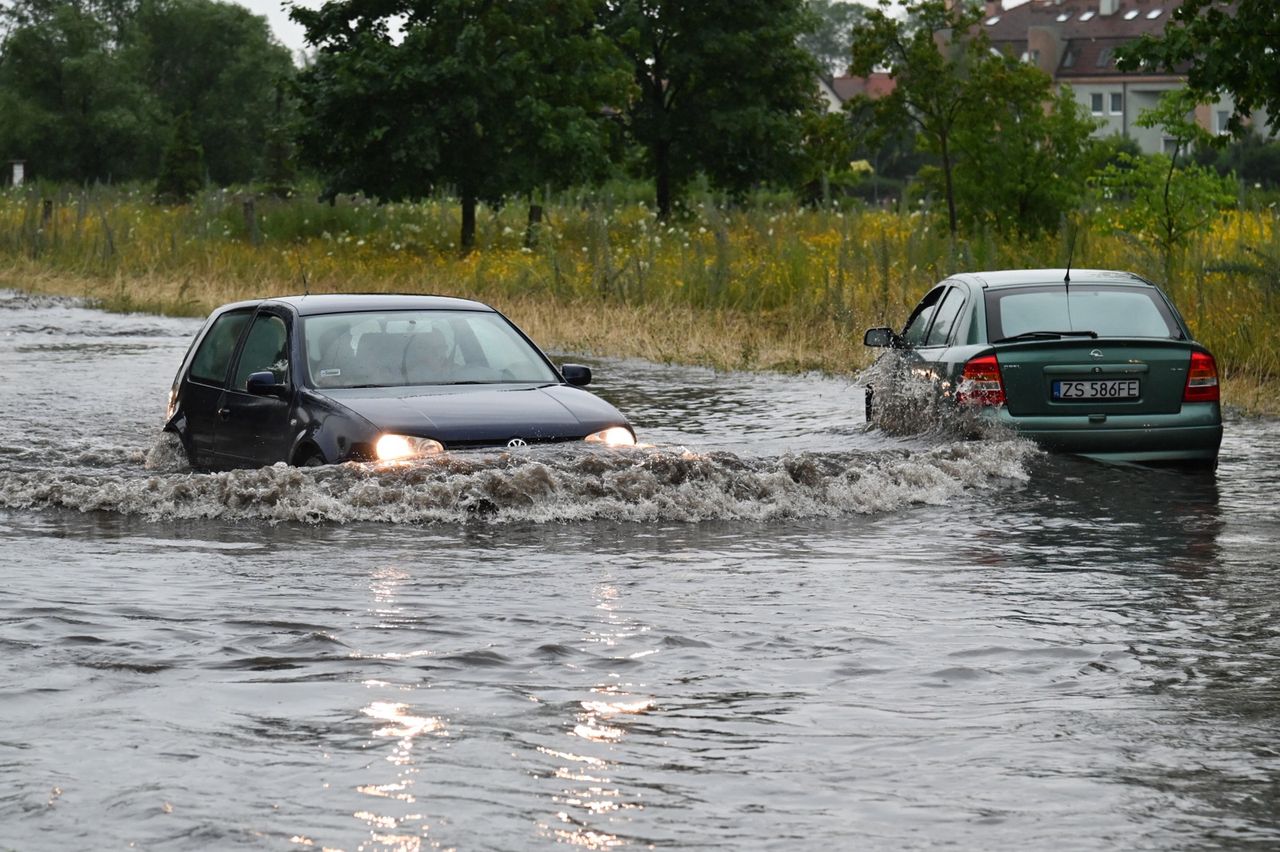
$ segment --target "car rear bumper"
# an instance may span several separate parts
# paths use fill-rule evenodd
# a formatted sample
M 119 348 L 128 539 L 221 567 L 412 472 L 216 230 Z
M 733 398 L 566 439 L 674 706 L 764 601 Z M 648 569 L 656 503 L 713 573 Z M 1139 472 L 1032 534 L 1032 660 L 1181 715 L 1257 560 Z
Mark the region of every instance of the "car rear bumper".
M 1074 453 L 1111 461 L 1140 462 L 1211 462 L 1217 458 L 1223 434 L 1220 409 L 1218 403 L 1186 403 L 1179 413 L 1160 415 L 1116 415 L 1104 417 L 1064 416 L 1014 417 L 1003 406 L 994 412 L 995 419 L 1050 450 Z

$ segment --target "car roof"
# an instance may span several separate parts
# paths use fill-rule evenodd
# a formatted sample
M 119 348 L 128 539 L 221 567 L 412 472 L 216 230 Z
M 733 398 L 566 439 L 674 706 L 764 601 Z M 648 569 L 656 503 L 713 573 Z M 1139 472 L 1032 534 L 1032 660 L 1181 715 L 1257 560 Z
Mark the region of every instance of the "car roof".
M 494 312 L 494 308 L 478 301 L 444 296 L 378 293 L 374 294 L 322 294 L 275 297 L 260 301 L 255 304 L 286 304 L 300 316 L 363 311 L 390 310 L 454 310 Z M 255 302 L 237 303 L 249 306 Z
M 999 288 L 1043 284 L 1059 284 L 1065 281 L 1069 270 L 1063 268 L 1051 269 L 1023 269 L 971 272 L 952 275 L 951 279 L 959 279 L 984 288 Z M 1071 284 L 1106 284 L 1148 287 L 1154 286 L 1151 282 L 1131 272 L 1093 269 L 1070 269 L 1069 274 Z

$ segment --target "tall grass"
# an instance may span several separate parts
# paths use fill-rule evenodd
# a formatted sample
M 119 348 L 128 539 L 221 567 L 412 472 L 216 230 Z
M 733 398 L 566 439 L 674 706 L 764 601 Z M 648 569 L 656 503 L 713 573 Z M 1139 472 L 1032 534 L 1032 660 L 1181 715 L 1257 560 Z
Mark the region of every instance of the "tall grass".
M 1011 239 L 989 232 L 954 240 L 927 215 L 761 205 L 730 209 L 707 200 L 687 206 L 675 222 L 662 223 L 643 202 L 603 202 L 599 196 L 567 196 L 550 206 L 536 247 L 524 247 L 526 209 L 518 205 L 480 210 L 478 248 L 466 256 L 457 252 L 458 210 L 449 200 L 385 205 L 347 197 L 332 205 L 304 199 L 276 201 L 212 191 L 185 207 L 158 208 L 141 192 L 114 189 L 45 191 L 30 189 L 0 193 L 0 285 L 84 295 L 112 309 L 199 315 L 226 301 L 290 293 L 346 291 L 438 293 L 475 297 L 496 304 L 550 347 L 737 368 L 855 370 L 867 362 L 860 332 L 871 325 L 899 325 L 925 289 L 950 272 L 989 268 L 1063 266 L 1067 260 L 1067 230 L 1033 239 Z M 1198 337 L 1216 352 L 1224 372 L 1257 388 L 1280 375 L 1280 230 L 1275 209 L 1230 210 L 1168 258 L 1155 252 L 1140 237 L 1119 231 L 1114 210 L 1099 207 L 1076 226 L 1073 266 L 1129 269 L 1159 282 L 1178 304 Z

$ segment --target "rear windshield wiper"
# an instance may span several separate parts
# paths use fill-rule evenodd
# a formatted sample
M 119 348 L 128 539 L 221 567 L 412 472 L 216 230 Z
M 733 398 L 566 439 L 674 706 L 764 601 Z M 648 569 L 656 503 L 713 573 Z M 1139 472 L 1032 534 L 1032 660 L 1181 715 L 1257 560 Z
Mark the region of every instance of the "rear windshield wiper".
M 1098 338 L 1098 334 L 1093 331 L 1030 331 L 998 339 L 992 343 L 999 343 L 1029 340 L 1045 340 L 1060 339 L 1067 336 L 1073 336 L 1088 337 L 1092 339 Z

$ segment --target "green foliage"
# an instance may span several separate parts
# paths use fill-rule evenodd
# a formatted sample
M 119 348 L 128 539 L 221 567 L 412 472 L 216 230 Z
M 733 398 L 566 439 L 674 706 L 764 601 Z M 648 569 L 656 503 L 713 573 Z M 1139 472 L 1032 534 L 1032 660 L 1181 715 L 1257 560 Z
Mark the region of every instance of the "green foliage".
M 1221 175 L 1236 174 L 1247 187 L 1268 190 L 1280 189 L 1280 142 L 1266 140 L 1254 133 L 1250 133 L 1224 147 L 1201 147 L 1196 150 L 1195 157 L 1198 163 L 1215 168 Z
M 288 51 L 272 42 L 265 20 L 236 5 L 208 0 L 21 0 L 0 10 L 0 153 L 0 159 L 25 159 L 32 176 L 81 182 L 154 178 L 176 117 L 188 112 L 215 182 L 248 181 L 259 171 L 276 82 L 293 74 Z
M 308 40 L 321 50 L 313 65 L 301 74 L 299 91 L 305 123 L 300 143 L 304 157 L 327 177 L 329 193 L 360 191 L 384 199 L 417 199 L 447 185 L 455 188 L 463 203 L 461 246 L 473 243 L 475 206 L 480 201 L 497 202 L 509 194 L 530 192 L 548 184 L 563 186 L 596 178 L 605 172 L 612 139 L 604 114 L 605 105 L 624 102 L 625 74 L 616 54 L 594 23 L 600 4 L 594 0 L 515 0 L 497 4 L 483 0 L 396 0 L 375 4 L 351 0 L 335 0 L 317 11 L 295 8 L 292 16 L 306 27 Z M 390 26 L 402 17 L 403 38 L 392 39 Z
M 701 172 L 715 187 L 739 196 L 762 181 L 794 182 L 806 165 L 801 149 L 804 113 L 817 109 L 816 62 L 796 43 L 807 24 L 802 0 L 704 0 L 694 3 L 669 3 L 650 0 L 617 0 L 608 4 L 604 19 L 607 32 L 629 62 L 637 94 L 625 108 L 628 134 L 644 150 L 646 173 L 653 175 L 659 216 L 667 219 L 683 187 Z
M 814 110 L 807 113 L 803 117 L 805 133 L 803 143 L 805 166 L 801 183 L 805 199 L 810 202 L 830 201 L 833 181 L 851 188 L 857 183 L 860 176 L 849 171 L 855 148 L 855 135 L 850 131 L 848 115 L 841 113 L 829 113 Z M 867 171 L 872 170 L 868 163 Z
M 960 116 L 955 127 L 955 195 L 964 218 L 975 228 L 989 222 L 1000 232 L 1037 233 L 1056 228 L 1062 216 L 1079 202 L 1085 193 L 1090 136 L 1095 126 L 1067 86 L 1054 95 L 1051 79 L 1036 67 L 1011 59 L 983 62 L 974 69 L 972 86 L 988 95 Z
M 824 73 L 831 75 L 845 74 L 849 64 L 853 29 L 863 18 L 865 8 L 857 3 L 840 0 L 807 0 L 805 5 L 810 21 L 807 30 L 800 35 L 799 43 L 818 63 Z
M 1222 209 L 1232 206 L 1236 199 L 1235 183 L 1230 179 L 1219 176 L 1214 170 L 1192 163 L 1179 165 L 1166 155 L 1133 156 L 1121 153 L 1116 163 L 1107 166 L 1096 179 L 1096 185 L 1104 200 L 1122 203 L 1115 210 L 1115 221 L 1120 230 L 1155 247 L 1163 258 L 1166 275 L 1178 250 L 1192 235 L 1208 226 Z
M 205 171 L 203 153 L 189 113 L 182 113 L 175 126 L 172 139 L 164 154 L 154 196 L 158 201 L 166 203 L 173 202 L 186 203 L 203 188 Z
M 952 3 L 947 0 L 916 0 L 905 5 L 906 19 L 894 15 L 892 0 L 880 0 L 880 8 L 866 12 L 864 23 L 853 31 L 851 73 L 864 77 L 883 67 L 895 80 L 894 92 L 872 103 L 877 125 L 886 128 L 910 121 L 929 150 L 938 157 L 942 188 L 947 206 L 950 231 L 955 234 L 959 224 L 954 187 L 955 131 L 966 114 L 982 107 L 987 94 L 971 83 L 976 70 L 992 59 L 985 36 L 979 29 L 973 38 L 955 38 L 956 34 L 971 32 L 980 20 L 982 7 L 967 3 Z
M 281 84 L 295 74 L 289 52 L 274 41 L 265 20 L 237 4 L 215 0 L 139 0 L 127 50 L 134 54 L 145 88 L 158 102 L 164 114 L 173 117 L 188 113 L 204 153 L 211 181 L 219 185 L 248 181 L 261 173 L 269 128 L 278 121 L 279 109 L 291 107 L 287 102 L 277 107 L 277 94 Z
M 1231 119 L 1231 129 L 1238 134 L 1243 132 L 1253 110 L 1266 109 L 1271 127 L 1280 129 L 1280 52 L 1277 48 L 1277 38 L 1280 34 L 1280 5 L 1273 0 L 1237 0 L 1232 11 L 1216 0 L 1184 0 L 1172 14 L 1172 18 L 1160 36 L 1147 35 L 1117 51 L 1118 65 L 1124 71 L 1138 71 L 1150 67 L 1186 75 L 1188 88 L 1203 101 L 1215 98 L 1222 92 L 1230 93 L 1235 101 L 1235 112 Z
M 944 198 L 952 235 L 963 221 L 977 231 L 989 224 L 1001 231 L 1036 233 L 1052 227 L 1083 194 L 1093 124 L 1065 88 L 1055 96 L 1051 79 L 1038 69 L 992 51 L 980 28 L 981 6 L 940 0 L 916 0 L 905 5 L 906 19 L 894 15 L 888 0 L 882 0 L 880 9 L 868 12 L 864 24 L 855 30 L 852 71 L 863 76 L 885 67 L 896 81 L 893 93 L 877 101 L 864 101 L 850 108 L 862 113 L 871 112 L 883 138 L 908 121 L 929 152 L 936 156 L 936 167 L 921 170 L 922 184 Z
M 0 160 L 25 159 L 30 177 L 73 181 L 127 179 L 151 175 L 163 143 L 153 131 L 158 117 L 155 102 L 139 81 L 133 57 L 113 47 L 111 30 L 87 4 L 59 3 L 22 3 L 0 10 L 0 19 L 9 29 L 0 47 Z

